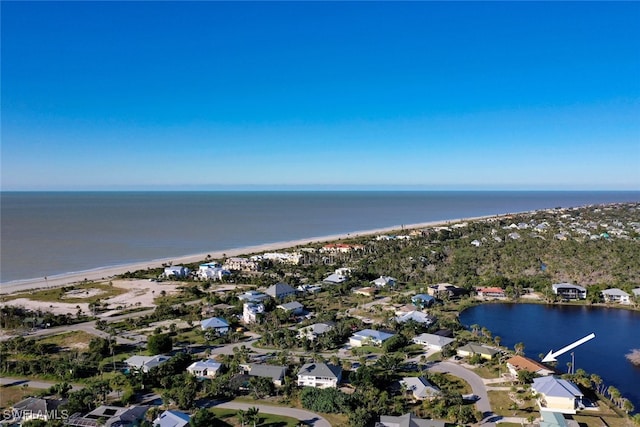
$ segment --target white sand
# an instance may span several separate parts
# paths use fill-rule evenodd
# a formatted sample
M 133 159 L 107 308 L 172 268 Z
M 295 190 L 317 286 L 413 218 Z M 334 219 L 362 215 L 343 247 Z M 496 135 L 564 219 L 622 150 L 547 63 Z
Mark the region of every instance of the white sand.
M 209 255 L 215 259 L 240 255 L 280 250 L 300 246 L 349 238 L 387 233 L 402 229 L 406 230 L 442 226 L 453 223 L 497 217 L 494 215 L 488 216 L 428 222 L 403 226 L 399 225 L 391 227 L 318 237 L 314 237 L 296 240 L 223 250 L 180 257 L 155 260 L 150 261 L 96 269 L 87 271 L 53 276 L 46 278 L 31 279 L 14 282 L 2 283 L 0 287 L 0 294 L 16 293 L 34 289 L 58 287 L 80 282 L 86 279 L 94 281 L 108 280 L 119 274 L 160 267 L 162 264 L 170 262 L 174 265 L 193 263 L 202 261 Z

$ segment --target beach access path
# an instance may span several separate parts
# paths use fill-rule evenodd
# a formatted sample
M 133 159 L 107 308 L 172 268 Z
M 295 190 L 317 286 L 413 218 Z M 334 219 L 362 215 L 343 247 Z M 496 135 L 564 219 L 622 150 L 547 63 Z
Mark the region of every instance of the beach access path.
M 479 220 L 498 217 L 495 215 L 436 221 L 406 225 L 398 225 L 382 228 L 316 237 L 312 237 L 295 240 L 270 243 L 239 248 L 232 248 L 197 254 L 167 258 L 95 269 L 59 275 L 8 282 L 0 284 L 0 294 L 7 294 L 32 290 L 64 286 L 85 281 L 105 281 L 123 273 L 162 267 L 160 266 L 170 263 L 174 265 L 196 263 L 204 260 L 208 256 L 215 259 L 294 248 L 294 247 L 358 237 L 389 233 L 400 230 L 407 230 L 443 226 L 456 223 Z

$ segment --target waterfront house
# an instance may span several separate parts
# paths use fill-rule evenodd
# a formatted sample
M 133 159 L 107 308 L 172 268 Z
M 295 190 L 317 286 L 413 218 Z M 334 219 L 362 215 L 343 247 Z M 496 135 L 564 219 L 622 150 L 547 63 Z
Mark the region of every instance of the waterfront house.
M 496 287 L 483 287 L 479 288 L 476 288 L 477 296 L 485 298 L 506 298 L 505 292 L 502 288 Z
M 429 350 L 440 351 L 446 346 L 451 344 L 455 339 L 443 336 L 434 334 L 423 333 L 423 334 L 417 336 L 412 339 L 414 343 L 425 346 L 425 348 Z
M 280 309 L 290 314 L 294 315 L 298 315 L 303 313 L 304 311 L 304 305 L 296 301 L 295 301 L 287 303 L 278 305 L 276 308 Z
M 494 348 L 487 347 L 483 345 L 476 343 L 469 343 L 465 345 L 458 348 L 457 351 L 458 356 L 465 357 L 471 357 L 478 354 L 481 358 L 489 360 L 494 359 L 492 358 L 501 352 Z
M 446 423 L 445 421 L 428 419 L 421 419 L 410 413 L 408 413 L 401 416 L 392 416 L 380 415 L 380 421 L 375 424 L 375 427 L 445 427 Z
M 317 323 L 298 329 L 298 339 L 306 338 L 312 341 L 316 339 L 319 336 L 333 329 L 336 323 L 332 322 L 326 322 L 322 323 Z
M 190 416 L 187 414 L 179 411 L 171 410 L 167 410 L 160 414 L 153 422 L 153 427 L 185 427 L 189 425 L 190 420 Z
M 254 323 L 257 322 L 258 315 L 264 313 L 265 309 L 264 305 L 260 303 L 249 302 L 244 304 L 243 305 L 243 322 L 246 324 Z
M 441 392 L 439 388 L 433 385 L 425 378 L 420 376 L 421 377 L 406 377 L 401 380 L 399 384 L 403 385 L 408 393 L 411 393 L 414 399 L 419 400 L 431 399 L 441 394 Z
M 396 279 L 392 277 L 388 276 L 380 276 L 380 277 L 370 282 L 374 285 L 378 287 L 384 287 L 388 286 L 391 287 L 395 286 L 396 282 Z
M 582 408 L 582 400 L 583 394 L 576 385 L 566 380 L 553 376 L 544 376 L 546 377 L 534 378 L 532 386 L 532 390 L 537 396 L 537 401 L 541 410 L 543 409 L 555 412 L 560 412 L 566 414 L 575 414 L 577 409 Z
M 610 302 L 624 304 L 630 304 L 631 300 L 631 296 L 628 293 L 617 288 L 607 289 L 602 291 L 602 295 L 605 301 L 606 302 Z
M 425 294 L 416 294 L 418 295 L 414 295 L 411 299 L 412 304 L 421 309 L 423 309 L 429 307 L 435 302 L 435 298 L 432 296 Z
M 190 270 L 189 268 L 182 266 L 169 266 L 164 268 L 164 272 L 163 274 L 165 278 L 169 278 L 182 279 L 188 277 Z
M 637 298 L 639 298 L 640 296 L 640 287 L 638 288 L 634 288 L 632 291 L 633 295 Z
M 435 322 L 435 318 L 427 314 L 420 311 L 415 311 L 415 310 L 396 317 L 395 320 L 399 323 L 403 323 L 409 321 L 413 321 L 423 325 L 427 326 Z
M 58 407 L 66 403 L 68 399 L 53 399 L 30 397 L 13 404 L 12 410 L 9 414 L 13 416 L 13 420 L 17 422 L 24 423 L 34 420 L 40 420 L 47 421 L 55 419 L 62 418 L 63 413 L 58 410 Z
M 169 360 L 170 358 L 169 356 L 161 355 L 149 356 L 135 355 L 125 360 L 124 362 L 130 370 L 131 369 L 138 370 L 144 372 L 149 372 L 151 368 L 159 366 Z
M 212 330 L 219 335 L 225 335 L 229 330 L 229 323 L 225 319 L 218 317 L 213 317 L 201 321 L 201 330 Z
M 337 388 L 337 385 L 341 382 L 342 376 L 342 368 L 333 364 L 317 363 L 307 363 L 301 367 L 298 373 L 298 378 L 297 382 L 298 386 L 308 386 L 318 388 Z
M 221 280 L 225 277 L 230 275 L 231 273 L 229 270 L 222 268 L 219 263 L 212 262 L 212 263 L 200 264 L 197 274 L 198 278 L 205 280 Z
M 277 300 L 283 300 L 290 296 L 296 296 L 296 290 L 289 285 L 284 283 L 277 283 L 273 285 L 266 289 L 265 293 L 271 297 Z
M 257 377 L 261 377 L 268 378 L 272 381 L 275 386 L 281 386 L 284 380 L 286 373 L 287 367 L 283 366 L 260 364 L 249 364 L 245 365 L 241 365 L 247 375 Z
M 506 361 L 506 365 L 509 371 L 514 377 L 517 376 L 518 372 L 522 370 L 537 374 L 537 375 L 544 376 L 549 375 L 554 373 L 554 370 L 550 369 L 544 365 L 538 362 L 523 356 L 517 355 Z
M 225 264 L 221 267 L 227 270 L 236 271 L 256 271 L 260 268 L 258 262 L 242 257 L 230 257 L 225 260 Z
M 438 284 L 432 285 L 427 288 L 427 294 L 440 299 L 456 295 L 457 291 L 457 287 L 449 283 L 442 283 Z
M 215 377 L 217 373 L 221 368 L 222 364 L 214 361 L 214 360 L 209 359 L 207 360 L 197 361 L 193 363 L 186 368 L 188 372 L 198 378 L 206 378 L 211 379 Z
M 349 340 L 349 344 L 353 347 L 360 347 L 368 345 L 381 346 L 383 342 L 390 338 L 394 336 L 395 334 L 374 330 L 369 329 L 365 329 L 357 332 L 352 335 Z
M 586 299 L 587 289 L 581 286 L 568 283 L 559 283 L 552 285 L 552 289 L 553 293 L 559 296 L 564 299 L 570 300 L 581 299 Z

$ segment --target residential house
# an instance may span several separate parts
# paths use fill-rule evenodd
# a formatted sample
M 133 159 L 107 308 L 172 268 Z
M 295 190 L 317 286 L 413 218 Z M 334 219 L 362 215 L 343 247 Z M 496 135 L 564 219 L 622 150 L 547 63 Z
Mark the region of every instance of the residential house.
M 345 282 L 349 277 L 351 273 L 352 269 L 350 268 L 338 268 L 333 273 L 323 280 L 323 282 L 331 284 L 339 284 Z
M 221 335 L 228 333 L 229 329 L 229 323 L 225 319 L 218 317 L 213 317 L 201 321 L 201 330 L 212 330 L 218 334 Z
M 46 421 L 58 419 L 62 419 L 65 414 L 61 410 L 57 409 L 62 405 L 68 401 L 65 399 L 51 399 L 30 397 L 13 404 L 11 414 L 14 421 L 21 423 L 25 423 L 32 420 L 41 420 Z
M 190 416 L 187 414 L 179 411 L 171 410 L 167 410 L 160 414 L 153 422 L 153 427 L 185 427 L 189 425 L 190 420 Z
M 293 315 L 298 315 L 303 313 L 304 311 L 304 305 L 296 301 L 295 301 L 287 303 L 278 305 L 276 308 L 283 310 L 288 313 L 292 314 Z
M 428 294 L 437 298 L 450 297 L 455 294 L 456 286 L 448 283 L 442 283 L 436 284 L 428 287 L 427 292 Z
M 582 400 L 583 394 L 576 385 L 566 380 L 553 376 L 544 376 L 546 377 L 534 378 L 532 386 L 532 390 L 537 396 L 537 400 L 541 410 L 543 409 L 555 412 L 560 412 L 566 414 L 575 414 L 577 409 L 582 408 Z
M 422 377 L 404 377 L 400 382 L 405 388 L 407 392 L 412 394 L 413 398 L 417 400 L 421 400 L 430 399 L 437 396 L 441 394 L 441 392 L 439 388 L 431 384 L 426 378 Z
M 413 321 L 425 325 L 429 325 L 435 322 L 435 318 L 427 314 L 420 311 L 411 311 L 395 318 L 396 322 L 403 323 L 409 321 Z
M 637 298 L 639 298 L 640 296 L 640 287 L 638 288 L 634 288 L 632 291 L 633 295 Z
M 418 295 L 414 295 L 411 299 L 412 304 L 413 304 L 421 309 L 423 309 L 429 307 L 435 302 L 435 298 L 433 296 L 425 294 L 416 294 Z
M 380 415 L 380 421 L 375 424 L 375 427 L 445 427 L 446 422 L 441 420 L 421 419 L 410 413 L 408 413 L 401 416 L 390 416 Z
M 607 289 L 602 291 L 602 295 L 605 301 L 606 302 L 610 302 L 624 304 L 630 304 L 631 300 L 631 296 L 626 292 L 620 289 L 616 288 Z
M 220 264 L 215 262 L 200 264 L 197 274 L 198 278 L 205 280 L 222 280 L 224 276 L 229 276 L 231 273 L 228 269 L 222 268 Z
M 296 288 L 298 292 L 305 293 L 317 293 L 321 291 L 322 290 L 322 286 L 318 285 L 301 285 Z
M 502 288 L 496 287 L 486 287 L 482 288 L 476 288 L 477 295 L 480 297 L 487 298 L 506 298 L 506 296 L 505 292 Z
M 333 329 L 336 323 L 332 322 L 327 322 L 323 323 L 317 323 L 298 329 L 298 337 L 301 339 L 306 337 L 308 339 L 312 341 L 316 339 L 319 336 Z
M 238 298 L 240 301 L 257 302 L 261 302 L 269 298 L 269 295 L 264 294 L 264 293 L 252 290 L 244 292 L 244 293 L 239 295 Z
M 475 343 L 469 343 L 465 345 L 458 348 L 457 351 L 458 356 L 465 357 L 471 357 L 475 355 L 479 355 L 482 358 L 489 360 L 494 359 L 492 358 L 501 352 L 494 348 L 487 347 L 483 345 Z
M 144 372 L 149 372 L 151 368 L 158 366 L 164 363 L 171 358 L 168 356 L 162 355 L 148 356 L 136 355 L 129 358 L 124 361 L 128 368 L 138 370 Z
M 349 340 L 349 344 L 353 347 L 360 347 L 368 345 L 381 346 L 383 342 L 390 338 L 394 336 L 395 334 L 374 330 L 369 329 L 365 329 L 355 333 L 351 336 Z
M 298 373 L 298 378 L 297 382 L 298 386 L 308 386 L 318 388 L 336 388 L 341 381 L 342 377 L 342 368 L 333 364 L 317 363 L 307 363 L 301 367 Z
M 264 313 L 265 309 L 264 305 L 260 303 L 250 302 L 243 304 L 243 322 L 246 324 L 254 323 L 257 322 L 258 315 Z
M 331 253 L 335 254 L 340 253 L 348 253 L 354 251 L 360 251 L 364 250 L 364 246 L 357 244 L 327 244 L 322 247 L 319 251 L 321 253 Z
M 374 285 L 378 287 L 385 287 L 387 286 L 392 287 L 396 285 L 396 279 L 392 277 L 388 276 L 380 276 L 380 277 L 370 282 Z
M 565 299 L 569 300 L 582 299 L 586 299 L 587 289 L 581 286 L 568 283 L 559 283 L 557 284 L 552 284 L 552 289 L 553 293 Z
M 506 361 L 506 365 L 509 371 L 513 376 L 517 376 L 518 372 L 522 370 L 537 374 L 537 375 L 544 376 L 549 375 L 554 373 L 554 370 L 550 369 L 544 365 L 538 362 L 523 356 L 517 355 Z
M 540 427 L 568 427 L 568 424 L 562 413 L 545 410 L 540 410 L 541 417 L 540 424 L 539 422 Z
M 290 296 L 296 296 L 296 290 L 289 285 L 284 283 L 277 283 L 269 287 L 265 292 L 269 296 L 277 300 L 283 300 Z
M 445 347 L 451 344 L 455 339 L 443 336 L 434 334 L 423 333 L 423 334 L 417 336 L 412 339 L 414 343 L 425 346 L 426 349 L 437 351 L 441 351 Z
M 264 260 L 268 260 L 274 262 L 278 262 L 287 264 L 298 265 L 302 261 L 303 255 L 297 252 L 289 253 L 282 253 L 274 252 L 272 253 L 265 253 L 261 255 L 253 256 L 250 259 L 257 262 Z
M 475 246 L 476 247 L 480 247 L 482 245 L 481 241 L 480 241 L 476 239 L 472 241 L 471 240 L 471 245 Z
M 271 379 L 275 386 L 282 386 L 286 374 L 287 366 L 281 366 L 261 364 L 248 364 L 242 366 L 245 371 L 247 375 L 257 377 L 263 377 Z
M 225 260 L 225 264 L 221 267 L 227 270 L 234 271 L 256 271 L 260 268 L 258 262 L 242 257 L 230 257 Z
M 186 267 L 182 266 L 169 266 L 164 268 L 164 274 L 163 272 L 164 277 L 169 278 L 174 278 L 179 279 L 188 277 L 190 273 L 190 269 Z
M 222 364 L 214 361 L 214 360 L 209 359 L 207 360 L 197 361 L 193 363 L 186 368 L 189 373 L 199 378 L 214 378 L 220 369 Z
M 84 427 L 138 427 L 144 419 L 149 406 L 140 406 L 136 405 L 127 407 L 120 407 L 103 405 L 99 407 L 83 416 L 79 414 L 75 414 L 65 421 L 65 426 Z

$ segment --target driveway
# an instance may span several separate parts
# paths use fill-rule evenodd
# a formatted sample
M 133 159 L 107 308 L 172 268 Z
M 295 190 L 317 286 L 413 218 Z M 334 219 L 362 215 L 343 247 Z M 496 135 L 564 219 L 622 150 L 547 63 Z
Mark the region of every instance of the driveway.
M 429 371 L 448 373 L 454 376 L 464 379 L 471 386 L 473 393 L 481 398 L 476 402 L 476 408 L 481 411 L 485 420 L 489 417 L 493 416 L 487 392 L 487 389 L 482 378 L 472 371 L 454 363 L 448 362 L 439 362 L 429 367 Z
M 267 414 L 272 414 L 281 416 L 285 416 L 297 419 L 305 423 L 315 427 L 331 427 L 331 425 L 326 419 L 315 413 L 300 409 L 275 406 L 258 404 L 252 404 L 230 401 L 232 402 L 221 403 L 214 406 L 220 408 L 236 410 L 246 410 L 251 407 L 255 407 L 259 409 L 259 412 Z

